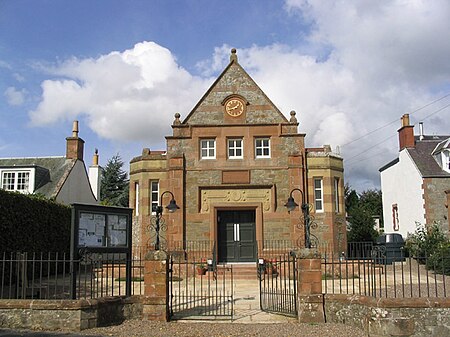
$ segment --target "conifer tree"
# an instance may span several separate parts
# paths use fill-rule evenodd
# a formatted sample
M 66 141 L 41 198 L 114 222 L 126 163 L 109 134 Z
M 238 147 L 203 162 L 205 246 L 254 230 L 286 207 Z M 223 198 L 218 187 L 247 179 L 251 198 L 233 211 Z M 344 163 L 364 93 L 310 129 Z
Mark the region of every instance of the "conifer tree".
M 108 161 L 102 172 L 102 176 L 100 192 L 100 196 L 101 204 L 105 205 L 114 206 L 128 207 L 129 191 L 129 181 L 127 173 L 122 168 L 124 164 L 119 154 L 116 154 L 110 159 Z

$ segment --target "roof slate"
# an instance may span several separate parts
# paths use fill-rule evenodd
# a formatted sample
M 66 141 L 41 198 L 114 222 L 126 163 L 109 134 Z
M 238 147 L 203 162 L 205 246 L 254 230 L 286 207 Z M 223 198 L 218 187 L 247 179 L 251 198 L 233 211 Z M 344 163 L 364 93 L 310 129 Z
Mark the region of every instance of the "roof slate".
M 40 193 L 49 198 L 56 197 L 70 172 L 76 162 L 76 159 L 67 159 L 64 157 L 38 157 L 34 158 L 0 158 L 0 168 L 36 168 L 35 181 L 35 193 Z
M 406 149 L 410 155 L 420 172 L 423 177 L 450 177 L 450 173 L 445 172 L 439 165 L 433 157 L 432 154 L 433 151 L 439 143 L 449 138 L 450 136 L 425 136 L 421 141 L 417 135 L 415 138 L 415 148 L 408 148 Z

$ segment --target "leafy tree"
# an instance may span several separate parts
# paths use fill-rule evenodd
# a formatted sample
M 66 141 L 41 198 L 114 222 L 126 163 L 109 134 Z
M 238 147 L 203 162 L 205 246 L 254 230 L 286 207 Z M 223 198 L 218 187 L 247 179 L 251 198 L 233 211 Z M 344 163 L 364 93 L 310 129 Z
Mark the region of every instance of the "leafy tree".
M 100 191 L 101 204 L 105 205 L 114 206 L 128 207 L 129 201 L 129 180 L 126 172 L 122 168 L 124 164 L 119 154 L 116 154 L 110 159 L 108 161 L 102 172 L 102 177 Z
M 359 197 L 356 191 L 354 189 L 353 190 L 347 182 L 344 187 L 345 200 L 346 212 L 349 213 L 352 209 L 354 207 L 358 205 L 359 201 Z
M 371 241 L 373 242 L 377 238 L 378 234 L 374 228 L 375 222 L 373 218 L 371 213 L 360 204 L 353 207 L 349 215 L 349 230 L 347 236 L 349 242 Z
M 345 190 L 345 197 L 346 209 L 350 224 L 348 229 L 349 231 L 347 236 L 349 242 L 354 241 L 374 241 L 378 235 L 377 231 L 374 228 L 374 216 L 379 216 L 382 220 L 382 204 L 381 191 L 375 189 L 371 190 L 363 191 L 360 195 L 346 183 Z
M 359 201 L 360 205 L 366 209 L 372 216 L 379 216 L 380 220 L 380 224 L 382 225 L 383 218 L 382 195 L 381 190 L 373 189 L 369 189 L 369 190 L 362 192 L 360 196 Z

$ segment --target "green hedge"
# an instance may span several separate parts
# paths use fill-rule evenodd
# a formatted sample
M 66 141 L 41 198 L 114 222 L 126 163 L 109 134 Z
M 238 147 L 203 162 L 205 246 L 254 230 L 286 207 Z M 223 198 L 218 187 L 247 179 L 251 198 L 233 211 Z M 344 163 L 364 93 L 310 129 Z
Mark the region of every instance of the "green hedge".
M 0 189 L 0 252 L 10 252 L 14 251 L 31 252 L 69 252 L 70 246 L 71 208 L 69 207 L 41 197 L 8 192 Z

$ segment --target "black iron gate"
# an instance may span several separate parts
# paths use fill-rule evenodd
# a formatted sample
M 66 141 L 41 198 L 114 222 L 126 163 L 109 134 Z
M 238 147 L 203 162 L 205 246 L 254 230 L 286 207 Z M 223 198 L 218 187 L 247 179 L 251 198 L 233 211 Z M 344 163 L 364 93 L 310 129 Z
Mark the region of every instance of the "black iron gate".
M 260 306 L 262 311 L 281 314 L 295 317 L 298 315 L 297 304 L 297 268 L 295 255 L 287 252 L 276 254 L 259 254 L 258 263 L 258 273 L 260 288 Z
M 209 256 L 199 251 L 192 251 L 186 248 L 180 251 L 170 253 L 169 284 L 169 315 L 172 320 L 181 319 L 200 319 L 204 318 L 213 319 L 232 319 L 233 315 L 233 273 L 232 266 L 219 265 L 216 263 L 215 244 L 214 244 Z

